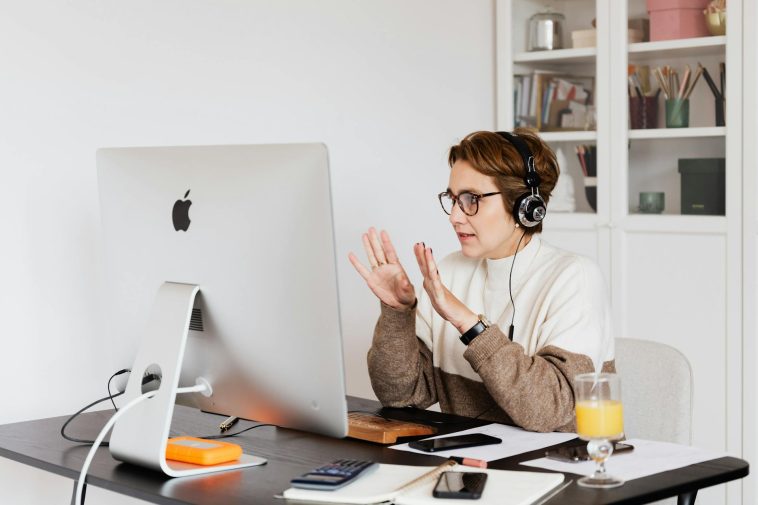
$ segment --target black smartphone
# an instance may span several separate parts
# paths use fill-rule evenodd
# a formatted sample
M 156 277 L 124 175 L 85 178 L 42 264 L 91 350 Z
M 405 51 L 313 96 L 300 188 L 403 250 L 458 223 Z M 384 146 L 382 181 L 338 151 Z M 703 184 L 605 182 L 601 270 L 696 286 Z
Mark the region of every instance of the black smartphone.
M 480 472 L 463 472 L 449 471 L 441 474 L 433 490 L 433 496 L 437 498 L 472 499 L 480 499 L 487 479 L 487 474 Z
M 444 438 L 428 439 L 409 442 L 409 447 L 427 452 L 434 452 L 441 451 L 501 443 L 503 441 L 499 438 L 484 434 L 478 433 L 446 437 Z
M 560 447 L 554 450 L 546 451 L 545 455 L 547 458 L 567 462 L 578 462 L 587 461 L 591 459 L 590 455 L 588 454 L 586 445 L 578 445 L 580 446 Z M 614 448 L 613 455 L 631 451 L 635 448 L 631 445 L 617 442 L 614 442 Z

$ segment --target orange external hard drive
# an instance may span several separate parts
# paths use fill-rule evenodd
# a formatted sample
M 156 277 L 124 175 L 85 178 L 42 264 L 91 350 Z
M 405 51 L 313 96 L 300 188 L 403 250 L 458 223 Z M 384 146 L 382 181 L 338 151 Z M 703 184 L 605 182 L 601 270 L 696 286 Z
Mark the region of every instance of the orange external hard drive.
M 185 462 L 204 466 L 225 463 L 239 459 L 243 452 L 241 446 L 231 443 L 185 436 L 172 438 L 168 440 L 166 452 L 166 458 L 172 460 Z

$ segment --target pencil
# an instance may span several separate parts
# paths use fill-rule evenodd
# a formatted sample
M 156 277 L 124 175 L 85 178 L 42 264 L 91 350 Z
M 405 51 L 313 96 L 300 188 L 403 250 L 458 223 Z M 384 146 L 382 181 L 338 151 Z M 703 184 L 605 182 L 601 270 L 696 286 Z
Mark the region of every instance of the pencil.
M 669 94 L 666 88 L 660 68 L 656 67 L 654 70 L 654 74 L 659 86 L 659 91 L 663 90 L 665 98 L 667 99 L 669 98 Z
M 694 78 L 685 92 L 685 98 L 689 98 L 694 89 L 695 85 L 700 77 L 703 71 L 703 68 L 699 63 L 698 68 Z
M 679 87 L 678 94 L 678 98 L 682 99 L 686 98 L 684 96 L 684 92 L 687 86 L 688 81 L 690 76 L 691 69 L 690 68 L 688 64 L 683 78 Z
M 396 492 L 403 491 L 415 486 L 420 483 L 425 482 L 437 476 L 451 468 L 457 463 L 452 460 L 447 460 L 447 461 L 416 478 L 408 482 L 393 491 Z

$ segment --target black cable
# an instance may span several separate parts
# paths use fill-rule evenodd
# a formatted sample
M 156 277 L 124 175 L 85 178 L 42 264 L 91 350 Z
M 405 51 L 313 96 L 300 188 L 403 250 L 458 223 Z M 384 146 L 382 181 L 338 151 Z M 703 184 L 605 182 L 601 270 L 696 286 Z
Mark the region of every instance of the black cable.
M 119 392 L 113 395 L 110 395 L 95 401 L 84 407 L 68 418 L 62 426 L 60 432 L 62 437 L 67 440 L 72 442 L 92 445 L 95 440 L 84 440 L 68 436 L 65 432 L 68 425 L 77 417 L 82 413 L 92 407 L 98 404 L 113 398 L 115 398 L 124 394 L 124 392 Z M 108 442 L 103 442 L 101 446 L 108 446 Z
M 129 369 L 123 369 L 113 374 L 109 379 L 107 385 L 108 394 L 114 409 L 114 410 L 118 411 L 118 409 L 113 398 L 114 398 L 111 392 L 111 382 L 115 377 L 124 373 L 127 373 L 132 371 Z
M 258 424 L 244 429 L 234 433 L 229 433 L 217 435 L 213 435 L 197 437 L 198 438 L 210 440 L 221 439 L 223 438 L 234 437 L 241 434 L 256 428 L 264 427 L 268 426 L 277 427 L 273 424 Z
M 102 402 L 110 400 L 117 412 L 118 410 L 113 399 L 123 395 L 126 391 L 122 391 L 114 394 L 111 391 L 110 386 L 112 379 L 121 374 L 130 372 L 130 369 L 122 369 L 111 376 L 108 381 L 108 395 L 89 404 L 79 410 L 65 421 L 61 428 L 60 432 L 62 437 L 67 440 L 76 443 L 92 445 L 94 440 L 77 439 L 66 434 L 66 429 L 73 420 L 87 410 Z M 256 428 L 268 426 L 277 426 L 272 424 L 258 424 L 233 433 L 228 433 L 217 435 L 210 435 L 196 438 L 200 438 L 210 440 L 234 437 Z M 157 374 L 147 374 L 142 380 L 142 384 L 144 385 L 155 380 L 161 380 Z M 100 445 L 107 447 L 110 443 L 104 442 Z
M 91 445 L 94 443 L 94 440 L 89 440 L 79 439 L 68 436 L 65 432 L 68 425 L 77 417 L 85 411 L 96 405 L 105 401 L 109 400 L 113 403 L 115 409 L 115 403 L 113 399 L 122 395 L 126 392 L 122 391 L 115 394 L 112 394 L 110 390 L 110 381 L 116 376 L 121 374 L 131 372 L 127 368 L 114 373 L 109 380 L 108 396 L 102 398 L 93 402 L 82 408 L 66 420 L 62 426 L 60 432 L 63 438 L 72 442 Z M 151 373 L 144 376 L 142 380 L 142 385 L 144 385 L 155 380 L 160 380 L 160 376 Z M 105 447 L 109 446 L 108 442 L 103 442 L 101 445 Z
M 512 275 L 515 264 L 516 258 L 521 243 L 526 233 L 525 229 L 520 239 L 519 239 L 510 270 L 509 277 L 508 285 L 509 289 L 509 294 L 513 310 L 511 324 L 509 330 L 509 340 L 513 342 L 514 334 L 514 324 L 516 309 L 513 297 L 512 290 Z

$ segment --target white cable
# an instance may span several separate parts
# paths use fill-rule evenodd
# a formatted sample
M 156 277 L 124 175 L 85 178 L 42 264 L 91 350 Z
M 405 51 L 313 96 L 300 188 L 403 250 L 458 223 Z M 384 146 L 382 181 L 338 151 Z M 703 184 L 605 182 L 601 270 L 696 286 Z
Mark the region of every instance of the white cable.
M 143 401 L 156 395 L 158 390 L 145 393 L 133 399 L 120 408 L 108 421 L 95 440 L 88 454 L 82 467 L 76 489 L 74 505 L 80 504 L 83 505 L 82 496 L 83 490 L 88 469 L 96 452 L 106 435 L 110 430 L 121 415 Z M 201 383 L 191 387 L 179 388 L 175 391 L 179 394 L 183 393 L 204 392 L 208 389 L 208 384 Z

